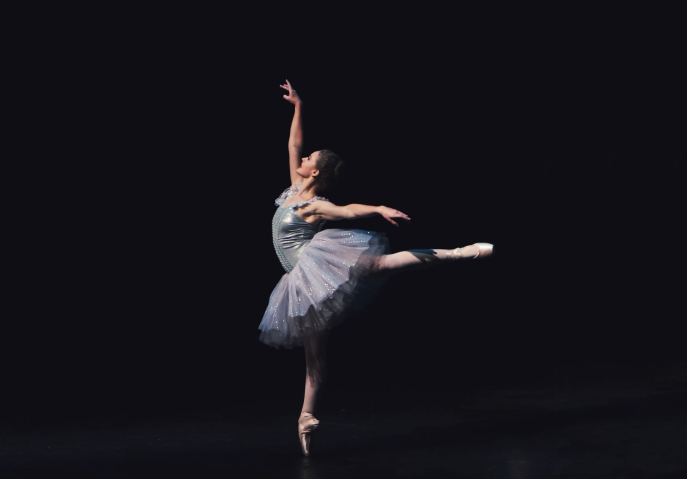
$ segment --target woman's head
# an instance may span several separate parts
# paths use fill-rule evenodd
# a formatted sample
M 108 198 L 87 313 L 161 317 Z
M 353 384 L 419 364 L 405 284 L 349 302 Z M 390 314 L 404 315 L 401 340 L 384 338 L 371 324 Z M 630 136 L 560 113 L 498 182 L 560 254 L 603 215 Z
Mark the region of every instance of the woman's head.
M 320 150 L 313 153 L 308 157 L 304 159 L 298 171 L 301 176 L 313 178 L 313 186 L 317 194 L 322 194 L 332 189 L 341 173 L 343 162 L 340 157 L 330 150 Z
M 319 172 L 314 181 L 315 187 L 317 193 L 324 193 L 334 188 L 341 173 L 343 166 L 343 162 L 339 156 L 330 150 L 320 150 L 316 160 L 317 169 Z

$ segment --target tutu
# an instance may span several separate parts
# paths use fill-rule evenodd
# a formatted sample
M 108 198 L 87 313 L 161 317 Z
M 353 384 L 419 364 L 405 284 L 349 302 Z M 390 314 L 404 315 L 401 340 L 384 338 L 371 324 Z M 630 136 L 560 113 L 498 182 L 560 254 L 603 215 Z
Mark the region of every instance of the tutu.
M 258 340 L 275 348 L 283 347 L 289 349 L 303 344 L 305 338 L 341 324 L 349 314 L 363 308 L 386 280 L 386 275 L 371 274 L 379 256 L 389 252 L 388 240 L 383 233 L 352 229 L 328 229 L 316 233 L 305 247 L 293 269 L 283 276 L 271 294 L 268 307 L 259 326 L 261 333 Z

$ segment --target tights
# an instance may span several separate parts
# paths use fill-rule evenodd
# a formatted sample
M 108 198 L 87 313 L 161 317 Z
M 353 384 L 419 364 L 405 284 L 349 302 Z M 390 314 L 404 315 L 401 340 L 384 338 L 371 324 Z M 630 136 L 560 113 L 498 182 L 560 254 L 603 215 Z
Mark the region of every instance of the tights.
M 475 257 L 479 250 L 477 246 L 471 245 L 466 247 L 453 250 L 440 249 L 412 250 L 381 256 L 376 266 L 376 271 L 382 273 L 395 273 L 408 270 L 422 268 L 448 261 Z M 306 362 L 306 375 L 304 399 L 302 411 L 314 414 L 318 396 L 321 391 L 326 379 L 326 343 L 329 336 L 330 330 L 326 330 L 318 334 L 307 338 L 304 343 Z
M 314 414 L 317 398 L 326 379 L 327 370 L 326 365 L 326 343 L 331 330 L 325 330 L 317 335 L 307 338 L 304 342 L 306 362 L 306 377 L 304 399 L 302 411 Z
M 395 273 L 412 269 L 422 268 L 447 261 L 465 258 L 471 258 L 477 255 L 480 249 L 477 246 L 472 245 L 465 247 L 452 250 L 440 249 L 426 249 L 410 250 L 382 256 L 377 264 L 377 271 L 388 273 Z

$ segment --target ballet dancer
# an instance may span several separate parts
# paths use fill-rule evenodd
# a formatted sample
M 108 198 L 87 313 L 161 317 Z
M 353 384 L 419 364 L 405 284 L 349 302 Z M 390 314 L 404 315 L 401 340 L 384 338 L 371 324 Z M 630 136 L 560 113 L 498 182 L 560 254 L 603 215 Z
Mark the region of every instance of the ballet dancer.
M 411 221 L 407 215 L 391 207 L 356 204 L 337 206 L 322 196 L 337 179 L 343 161 L 330 150 L 315 151 L 306 157 L 301 157 L 303 134 L 301 122 L 303 102 L 288 80 L 280 87 L 289 92 L 282 96 L 295 107 L 288 144 L 291 184 L 276 201 L 278 207 L 272 222 L 273 243 L 278 257 L 286 272 L 272 292 L 267 309 L 259 326 L 261 342 L 277 348 L 303 346 L 305 351 L 306 369 L 304 400 L 298 423 L 298 432 L 302 453 L 308 457 L 313 432 L 320 424 L 314 415 L 318 396 L 326 378 L 326 343 L 332 328 L 340 324 L 351 313 L 361 308 L 390 274 L 445 262 L 486 257 L 492 253 L 493 245 L 484 242 L 453 249 L 408 250 L 391 254 L 385 234 L 357 229 L 321 229 L 324 222 L 379 215 L 397 227 L 399 219 Z

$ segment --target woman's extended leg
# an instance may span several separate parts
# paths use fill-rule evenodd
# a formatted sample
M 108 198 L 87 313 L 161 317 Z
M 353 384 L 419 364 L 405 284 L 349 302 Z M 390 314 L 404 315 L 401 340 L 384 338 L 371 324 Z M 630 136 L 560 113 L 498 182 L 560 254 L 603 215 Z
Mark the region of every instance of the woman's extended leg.
M 377 264 L 377 270 L 380 272 L 399 272 L 404 270 L 421 268 L 448 261 L 453 261 L 461 259 L 470 259 L 491 254 L 493 246 L 487 243 L 477 243 L 461 248 L 457 248 L 452 250 L 442 249 L 409 250 L 382 256 Z
M 330 330 L 326 330 L 320 334 L 311 336 L 304 341 L 306 364 L 306 375 L 304 399 L 302 411 L 314 414 L 318 395 L 321 391 L 323 385 L 326 379 L 327 370 L 326 365 L 326 343 L 329 336 Z

